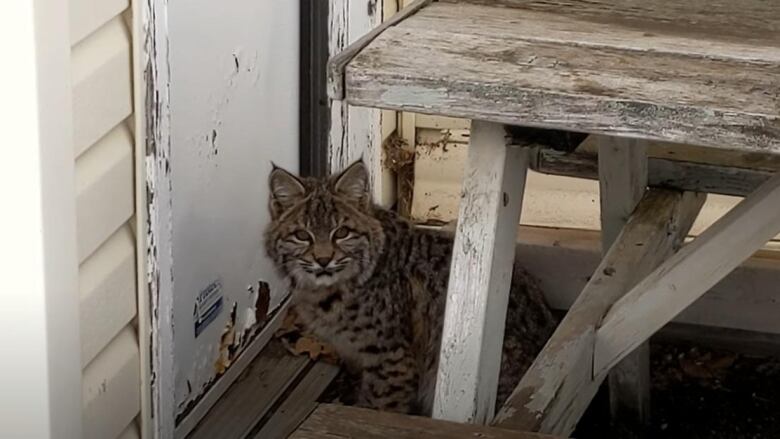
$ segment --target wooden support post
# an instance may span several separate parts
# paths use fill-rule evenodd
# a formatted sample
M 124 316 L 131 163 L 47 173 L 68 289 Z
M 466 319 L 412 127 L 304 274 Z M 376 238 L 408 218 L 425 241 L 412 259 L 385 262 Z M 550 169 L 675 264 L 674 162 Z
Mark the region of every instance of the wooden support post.
M 569 436 L 607 373 L 593 377 L 589 367 L 592 363 L 595 338 L 595 329 L 612 304 L 636 283 L 655 268 L 680 246 L 704 202 L 705 197 L 699 194 L 651 189 L 645 196 L 558 328 L 497 416 L 495 422 L 498 426 L 527 431 L 537 431 Z
M 453 253 L 433 411 L 434 418 L 466 423 L 485 423 L 491 419 L 494 413 L 504 327 L 514 254 L 515 238 L 520 214 L 529 156 L 528 149 L 506 146 L 505 129 L 501 124 L 473 121 L 468 165 L 466 169 Z
M 602 251 L 605 255 L 627 222 L 646 190 L 648 178 L 647 143 L 639 140 L 600 136 L 598 160 L 600 189 L 602 244 Z M 610 400 L 610 409 L 613 420 L 620 419 L 630 425 L 644 425 L 649 421 L 650 411 L 650 385 L 649 344 L 643 343 L 612 370 L 608 377 Z
M 780 175 L 776 175 L 724 216 L 678 253 L 666 261 L 622 298 L 609 311 L 597 333 L 594 363 L 594 375 L 608 370 L 718 282 L 780 231 Z

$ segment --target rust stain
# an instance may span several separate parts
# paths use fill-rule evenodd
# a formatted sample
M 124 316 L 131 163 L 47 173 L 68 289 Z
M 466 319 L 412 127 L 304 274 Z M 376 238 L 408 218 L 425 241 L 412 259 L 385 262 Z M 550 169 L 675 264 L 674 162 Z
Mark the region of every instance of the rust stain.
M 233 306 L 231 312 L 230 317 L 221 335 L 219 350 L 219 356 L 214 365 L 216 374 L 217 376 L 221 376 L 229 368 L 233 361 L 236 349 L 235 343 L 236 337 L 235 325 L 237 312 L 237 302 L 233 302 Z

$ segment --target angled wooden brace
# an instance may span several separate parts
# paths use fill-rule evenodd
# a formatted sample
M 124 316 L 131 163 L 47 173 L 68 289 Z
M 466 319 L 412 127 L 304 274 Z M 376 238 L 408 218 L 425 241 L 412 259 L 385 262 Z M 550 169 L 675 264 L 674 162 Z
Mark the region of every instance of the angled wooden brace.
M 473 121 L 468 158 L 465 172 L 451 266 L 433 411 L 433 417 L 463 423 L 487 423 L 494 414 L 504 328 L 515 248 L 517 225 L 519 220 L 530 154 L 528 148 L 507 145 L 508 137 L 502 124 Z
M 594 359 L 594 376 L 608 370 L 722 279 L 735 268 L 780 232 L 780 174 L 773 177 L 721 218 L 678 253 L 667 260 L 617 302 L 609 311 L 597 332 Z
M 598 268 L 549 341 L 493 422 L 502 427 L 527 431 L 536 431 L 569 436 L 607 374 L 602 372 L 594 378 L 592 368 L 596 328 L 612 304 L 645 276 L 650 273 L 680 246 L 703 204 L 705 195 L 658 189 L 652 189 L 647 192 L 605 256 Z

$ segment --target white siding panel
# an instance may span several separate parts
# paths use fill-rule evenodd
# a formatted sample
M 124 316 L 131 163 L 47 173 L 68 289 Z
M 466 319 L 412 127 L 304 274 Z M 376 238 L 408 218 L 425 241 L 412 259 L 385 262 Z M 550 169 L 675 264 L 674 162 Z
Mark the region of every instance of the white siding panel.
M 81 357 L 83 366 L 87 365 L 131 320 L 136 314 L 136 283 L 134 238 L 129 226 L 124 225 L 81 265 L 79 275 L 80 305 Z
M 118 439 L 140 439 L 140 431 L 135 421 L 134 421 L 119 435 Z
M 129 221 L 134 215 L 134 142 L 132 131 L 133 92 L 129 0 L 67 0 L 69 6 L 71 57 L 71 87 L 73 95 L 73 155 L 75 162 L 78 258 L 80 263 L 79 272 L 80 318 L 84 438 L 115 439 L 139 439 L 140 431 L 136 419 L 140 409 L 141 384 L 140 379 L 139 344 L 132 322 L 137 313 L 137 279 L 135 259 L 135 236 Z
M 95 359 L 83 372 L 83 419 L 85 439 L 108 439 L 118 437 L 128 425 L 137 415 L 140 409 L 140 375 L 138 343 L 134 328 L 128 325 Z
M 123 124 L 113 130 L 78 159 L 76 165 L 77 208 L 77 228 L 79 261 L 83 261 L 88 256 L 133 215 L 134 207 L 133 184 L 133 140 L 129 129 Z
M 70 39 L 71 45 L 75 44 L 94 31 L 127 8 L 129 7 L 129 0 L 69 0 L 70 26 Z
M 112 128 L 130 115 L 132 111 L 131 50 L 129 33 L 121 16 L 116 16 L 94 33 L 73 48 L 71 61 L 73 92 L 74 146 L 76 156 L 80 154 Z

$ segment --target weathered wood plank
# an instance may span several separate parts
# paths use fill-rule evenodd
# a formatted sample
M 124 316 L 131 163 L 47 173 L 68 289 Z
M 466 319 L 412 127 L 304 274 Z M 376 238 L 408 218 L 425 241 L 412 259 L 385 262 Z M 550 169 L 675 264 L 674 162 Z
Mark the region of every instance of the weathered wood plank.
M 344 86 L 344 73 L 345 67 L 357 54 L 374 40 L 379 35 L 388 28 L 394 26 L 414 14 L 420 9 L 433 1 L 431 0 L 417 0 L 378 26 L 374 28 L 351 44 L 337 55 L 331 57 L 328 63 L 327 68 L 328 75 L 327 88 L 329 98 L 335 100 L 343 100 L 345 95 Z
M 648 184 L 653 187 L 658 187 L 735 196 L 747 196 L 772 176 L 773 171 L 705 164 L 651 157 L 648 160 Z M 532 169 L 541 173 L 598 180 L 598 161 L 595 156 L 579 153 L 564 154 L 549 150 L 539 150 L 537 158 L 532 161 Z
M 515 233 L 520 214 L 529 156 L 528 148 L 506 147 L 506 132 L 502 125 L 478 121 L 473 121 L 468 163 L 463 186 L 463 196 L 459 211 L 450 275 L 433 412 L 435 418 L 463 422 L 484 423 L 490 420 L 494 413 L 504 327 L 514 254 Z
M 219 404 L 225 394 L 232 391 L 232 384 L 238 380 L 252 364 L 260 361 L 262 351 L 266 353 L 262 355 L 278 355 L 278 350 L 271 348 L 263 351 L 272 341 L 272 336 L 281 325 L 291 303 L 291 297 L 287 296 L 272 314 L 263 328 L 250 345 L 232 363 L 222 376 L 203 396 L 192 410 L 176 423 L 175 438 L 187 437 L 198 424 L 211 422 L 206 418 L 211 418 L 211 413 L 216 413 L 212 416 L 218 417 L 220 412 L 216 410 L 212 410 L 214 406 Z M 252 407 L 261 410 L 266 410 L 268 406 L 264 404 L 256 404 Z M 229 397 L 224 398 L 229 401 Z
M 210 438 L 243 439 L 274 404 L 310 361 L 307 357 L 289 355 L 277 341 L 269 344 L 258 359 L 250 365 L 234 383 L 229 390 L 188 437 L 190 439 Z
M 598 171 L 599 169 L 602 243 L 603 254 L 606 254 L 625 225 L 646 191 L 648 178 L 647 153 L 646 141 L 605 137 L 599 142 Z
M 472 425 L 467 425 L 421 417 L 417 417 L 344 406 L 321 404 L 289 439 L 335 439 L 342 438 L 383 439 L 387 438 L 402 439 L 464 439 L 468 438 L 495 439 L 555 439 L 551 436 Z
M 515 8 L 493 7 L 466 2 L 430 4 L 396 26 L 388 28 L 353 58 L 346 68 L 346 99 L 350 104 L 499 122 L 703 145 L 718 148 L 780 153 L 780 97 L 765 90 L 777 90 L 780 73 L 780 52 L 776 38 L 780 5 L 756 0 L 745 0 L 734 6 L 697 1 L 701 14 L 734 13 L 728 18 L 735 23 L 761 21 L 766 39 L 759 39 L 742 32 L 720 29 L 714 32 L 703 25 L 677 26 L 696 17 L 680 17 L 670 22 L 657 18 L 639 19 L 630 7 L 602 7 L 603 17 L 594 12 L 577 15 L 566 8 L 536 8 L 537 2 L 517 2 Z M 649 1 L 647 8 L 664 8 L 668 2 Z M 570 0 L 563 3 L 587 7 L 587 1 Z
M 726 167 L 731 167 L 770 171 L 780 171 L 780 155 L 768 153 L 758 153 L 747 151 L 741 151 L 725 149 L 715 149 L 704 146 L 660 141 L 650 141 L 648 147 L 648 158 L 665 159 Z M 597 142 L 603 137 L 590 135 L 578 147 L 577 152 L 596 155 L 598 150 Z
M 704 196 L 700 195 L 653 189 L 649 191 L 636 210 L 551 338 L 502 409 L 496 417 L 495 424 L 503 427 L 566 435 L 571 432 L 605 377 L 605 372 L 594 378 L 589 371 L 595 339 L 595 328 L 611 305 L 633 285 L 662 262 L 682 242 L 704 201 Z
M 550 12 L 555 13 L 565 10 L 567 15 L 560 17 L 558 32 L 579 32 L 583 43 L 595 43 L 595 38 L 607 38 L 609 34 L 617 31 L 603 26 L 608 23 L 620 24 L 623 28 L 616 43 L 620 43 L 627 48 L 650 48 L 660 43 L 664 49 L 698 53 L 705 55 L 718 55 L 749 59 L 754 59 L 769 55 L 777 58 L 780 54 L 755 55 L 751 52 L 742 52 L 736 49 L 740 43 L 750 45 L 757 44 L 761 47 L 780 47 L 780 42 L 775 37 L 780 27 L 776 3 L 761 1 L 691 0 L 684 2 L 657 0 L 622 0 L 618 7 L 612 0 L 465 0 L 473 4 L 522 8 L 529 12 Z M 653 28 L 657 33 L 647 35 L 639 32 L 646 28 Z M 584 21 L 584 25 L 574 27 L 575 20 Z M 449 2 L 461 2 L 464 0 L 441 0 Z M 634 42 L 629 40 L 631 36 L 636 37 Z M 688 43 L 680 47 L 676 45 L 681 43 Z
M 287 438 L 305 419 L 317 407 L 317 400 L 336 376 L 339 370 L 338 366 L 319 361 L 315 363 L 296 386 L 294 390 L 290 393 L 257 433 L 251 436 L 256 439 Z
M 744 200 L 679 252 L 666 261 L 622 298 L 610 309 L 597 333 L 594 360 L 594 374 L 599 373 L 610 368 L 712 287 L 780 231 L 780 175 L 776 175 Z
M 602 253 L 606 254 L 622 230 L 646 191 L 648 178 L 647 141 L 605 137 L 599 140 L 599 150 L 598 159 L 600 190 Z M 650 419 L 650 355 L 649 346 L 646 342 L 615 366 L 608 376 L 611 415 L 613 420 L 620 419 L 630 425 L 645 425 Z
M 376 109 L 353 107 L 342 101 L 330 101 L 330 125 L 328 139 L 328 153 L 329 171 L 335 174 L 356 160 L 362 158 L 370 172 L 372 193 L 376 202 L 386 205 L 382 163 L 382 112 Z M 380 25 L 382 17 L 383 0 L 333 0 L 328 3 L 328 52 L 330 57 L 335 57 L 373 29 Z

